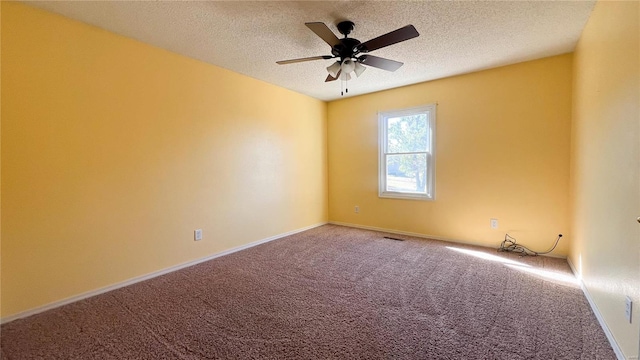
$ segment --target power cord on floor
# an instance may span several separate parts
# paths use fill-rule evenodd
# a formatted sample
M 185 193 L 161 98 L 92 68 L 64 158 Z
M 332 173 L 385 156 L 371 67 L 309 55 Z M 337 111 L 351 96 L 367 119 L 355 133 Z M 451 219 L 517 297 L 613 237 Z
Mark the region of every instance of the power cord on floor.
M 517 240 L 511 236 L 507 233 L 504 240 L 502 241 L 498 250 L 500 252 L 509 252 L 520 253 L 520 256 L 535 256 L 547 254 L 553 251 L 556 247 L 560 239 L 564 235 L 559 234 L 554 244 L 548 251 L 542 252 L 537 252 L 530 249 L 522 245 L 517 244 Z

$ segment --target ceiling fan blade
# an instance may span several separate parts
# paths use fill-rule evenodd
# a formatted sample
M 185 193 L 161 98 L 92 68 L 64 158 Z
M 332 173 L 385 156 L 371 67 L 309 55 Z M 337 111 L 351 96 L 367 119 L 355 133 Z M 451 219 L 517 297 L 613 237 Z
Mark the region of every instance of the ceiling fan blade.
M 281 65 L 308 61 L 325 59 L 329 59 L 334 58 L 334 56 L 326 55 L 322 56 L 318 56 L 302 58 L 288 60 L 278 61 L 276 63 Z
M 332 47 L 340 43 L 340 40 L 336 36 L 324 23 L 320 22 L 308 22 L 310 23 L 305 23 L 305 25 Z
M 325 82 L 327 82 L 334 81 L 338 79 L 341 73 L 341 69 L 336 75 L 336 77 L 334 77 L 329 74 L 326 79 Z
M 375 56 L 371 55 L 363 55 L 357 60 L 362 64 L 378 68 L 389 71 L 395 71 L 401 67 L 404 63 L 396 61 Z
M 404 41 L 417 37 L 419 34 L 413 25 L 409 25 L 380 36 L 370 40 L 358 45 L 357 49 L 361 52 L 365 53 Z

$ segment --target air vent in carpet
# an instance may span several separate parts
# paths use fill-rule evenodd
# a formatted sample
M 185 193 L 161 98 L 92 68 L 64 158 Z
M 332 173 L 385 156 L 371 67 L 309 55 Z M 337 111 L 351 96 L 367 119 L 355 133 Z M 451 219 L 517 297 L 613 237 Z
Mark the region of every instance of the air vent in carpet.
M 396 238 L 392 237 L 384 236 L 385 239 L 389 239 L 399 241 L 404 241 L 404 239 Z

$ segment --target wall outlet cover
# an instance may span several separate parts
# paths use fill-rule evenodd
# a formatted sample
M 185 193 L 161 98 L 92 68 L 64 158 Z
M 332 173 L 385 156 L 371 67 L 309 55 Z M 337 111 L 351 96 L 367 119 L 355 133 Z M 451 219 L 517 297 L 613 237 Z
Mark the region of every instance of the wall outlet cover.
M 198 241 L 202 240 L 202 229 L 196 229 L 194 232 L 194 241 Z

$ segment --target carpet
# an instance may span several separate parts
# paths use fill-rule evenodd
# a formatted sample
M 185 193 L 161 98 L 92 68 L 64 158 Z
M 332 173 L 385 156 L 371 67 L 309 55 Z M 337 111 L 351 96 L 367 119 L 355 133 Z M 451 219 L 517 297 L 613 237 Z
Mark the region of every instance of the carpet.
M 1 359 L 16 359 L 616 359 L 615 355 L 569 268 L 565 260 L 546 257 L 521 257 L 484 248 L 331 225 L 319 227 L 55 309 L 2 325 L 0 339 Z M 383 236 L 405 239 L 399 242 Z

